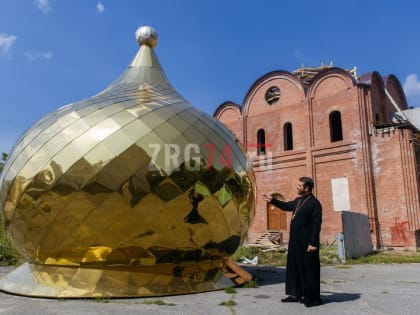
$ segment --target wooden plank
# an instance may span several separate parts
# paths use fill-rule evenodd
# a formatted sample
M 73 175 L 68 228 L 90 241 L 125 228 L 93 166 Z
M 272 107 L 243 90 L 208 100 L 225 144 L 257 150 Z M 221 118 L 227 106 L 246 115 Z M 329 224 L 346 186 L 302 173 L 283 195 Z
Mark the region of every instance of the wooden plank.
M 226 277 L 227 277 L 237 285 L 241 285 L 247 282 L 252 280 L 252 275 L 250 274 L 239 266 L 236 263 L 230 256 L 228 259 L 227 257 L 225 268 L 224 266 L 223 271 Z

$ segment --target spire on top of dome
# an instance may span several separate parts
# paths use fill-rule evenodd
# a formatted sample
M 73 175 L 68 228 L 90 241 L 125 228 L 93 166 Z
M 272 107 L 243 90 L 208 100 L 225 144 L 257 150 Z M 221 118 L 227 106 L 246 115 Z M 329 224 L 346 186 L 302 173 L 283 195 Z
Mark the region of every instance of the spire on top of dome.
M 161 66 L 153 48 L 157 46 L 158 42 L 158 34 L 155 29 L 149 26 L 140 26 L 135 33 L 136 39 L 140 46 L 139 50 L 126 71 L 122 74 L 120 78 L 104 91 L 102 93 L 106 91 L 107 92 L 114 88 L 123 84 L 134 84 L 140 86 L 146 85 L 157 86 L 164 88 L 172 87 L 167 78 Z
M 141 26 L 143 27 L 139 27 L 135 33 L 137 41 L 140 45 L 140 46 L 145 45 L 147 45 L 153 48 L 157 46 L 158 42 L 158 34 L 155 30 L 155 29 L 149 26 Z

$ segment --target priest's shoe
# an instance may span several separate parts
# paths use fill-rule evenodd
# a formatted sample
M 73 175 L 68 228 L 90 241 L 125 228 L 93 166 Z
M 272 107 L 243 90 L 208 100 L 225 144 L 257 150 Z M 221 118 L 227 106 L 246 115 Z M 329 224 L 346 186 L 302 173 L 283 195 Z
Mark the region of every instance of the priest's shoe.
M 306 300 L 304 301 L 304 305 L 307 307 L 311 307 L 318 306 L 323 304 L 323 301 L 320 299 L 317 299 L 313 300 Z
M 289 296 L 280 300 L 282 301 L 280 302 L 288 303 L 293 302 L 297 302 L 301 303 L 302 302 L 302 298 L 299 297 Z

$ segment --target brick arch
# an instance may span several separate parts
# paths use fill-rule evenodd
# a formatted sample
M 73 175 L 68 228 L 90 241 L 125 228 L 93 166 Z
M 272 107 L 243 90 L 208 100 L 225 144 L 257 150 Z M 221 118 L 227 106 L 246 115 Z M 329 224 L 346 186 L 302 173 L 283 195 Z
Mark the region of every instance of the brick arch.
M 243 116 L 246 117 L 255 112 L 259 111 L 254 109 L 259 106 L 264 107 L 263 111 L 274 111 L 278 110 L 279 106 L 266 104 L 264 97 L 266 90 L 272 86 L 280 85 L 281 95 L 279 105 L 286 97 L 289 103 L 291 99 L 295 98 L 296 102 L 305 98 L 305 88 L 301 81 L 294 75 L 286 71 L 278 70 L 280 71 L 274 71 L 266 74 L 257 79 L 247 92 L 243 102 Z
M 260 128 L 266 129 L 266 143 L 270 146 L 266 148 L 268 153 L 274 153 L 282 151 L 283 145 L 283 131 L 282 126 L 287 121 L 292 122 L 294 126 L 304 126 L 306 124 L 307 114 L 301 114 L 307 111 L 304 85 L 299 78 L 289 72 L 283 71 L 273 71 L 259 78 L 251 87 L 246 95 L 242 111 L 245 123 L 244 126 L 244 137 L 247 146 L 257 144 L 256 131 Z M 273 105 L 269 105 L 265 99 L 265 92 L 272 86 L 279 86 L 281 94 L 279 101 Z M 305 141 L 305 134 L 301 133 L 296 139 L 296 148 L 303 148 Z
M 223 120 L 230 120 L 241 117 L 242 115 L 241 107 L 237 104 L 233 102 L 227 101 L 218 106 L 213 115 L 213 117 L 223 122 Z
M 329 145 L 331 142 L 331 137 L 330 114 L 335 111 L 340 112 L 343 139 L 339 141 L 349 141 L 354 136 L 352 133 L 357 122 L 353 119 L 358 116 L 358 111 L 357 98 L 358 100 L 357 84 L 353 77 L 343 69 L 335 68 L 327 68 L 316 75 L 312 83 L 309 87 L 308 91 L 311 115 L 310 114 L 311 134 L 312 136 L 311 141 L 315 146 L 322 145 Z
M 244 143 L 244 134 L 243 129 L 244 131 L 242 112 L 241 107 L 237 104 L 229 101 L 221 104 L 214 112 L 213 117 L 215 118 L 225 125 L 236 137 L 243 145 Z
M 386 96 L 384 90 L 384 82 L 380 74 L 376 71 L 363 75 L 363 83 L 370 84 L 371 88 L 371 110 L 370 108 L 372 120 L 374 122 L 385 122 L 389 119 L 387 119 L 386 109 L 384 105 L 385 100 Z
M 348 89 L 356 86 L 356 82 L 352 76 L 342 69 L 333 67 L 334 68 L 328 68 L 319 72 L 314 78 L 309 88 L 307 93 L 310 98 L 315 98 L 323 96 L 327 93 L 331 94 L 335 94 L 342 89 Z M 331 81 L 335 81 L 334 84 L 334 90 L 331 85 Z M 325 90 L 325 84 L 328 80 L 328 86 Z
M 406 97 L 400 82 L 396 76 L 392 74 L 383 77 L 384 86 L 387 90 L 393 99 L 396 103 L 400 110 L 404 110 L 408 108 L 407 103 Z M 393 113 L 397 112 L 397 110 L 391 102 L 387 96 L 385 99 L 385 113 L 390 121 Z

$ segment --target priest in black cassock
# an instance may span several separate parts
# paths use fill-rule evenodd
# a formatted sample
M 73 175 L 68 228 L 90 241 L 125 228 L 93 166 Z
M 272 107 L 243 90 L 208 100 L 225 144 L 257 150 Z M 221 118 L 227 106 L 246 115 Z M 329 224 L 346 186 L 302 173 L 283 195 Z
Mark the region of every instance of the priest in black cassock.
M 288 247 L 286 274 L 286 294 L 289 296 L 281 300 L 284 302 L 302 302 L 308 307 L 317 306 L 322 304 L 320 293 L 320 270 L 319 247 L 319 238 L 322 220 L 322 206 L 312 193 L 314 184 L 312 179 L 308 177 L 300 177 L 297 189 L 299 197 L 292 201 L 284 202 L 272 198 L 272 196 L 266 194 L 262 195 L 264 200 L 285 211 L 292 211 L 292 217 L 290 225 L 290 233 Z

